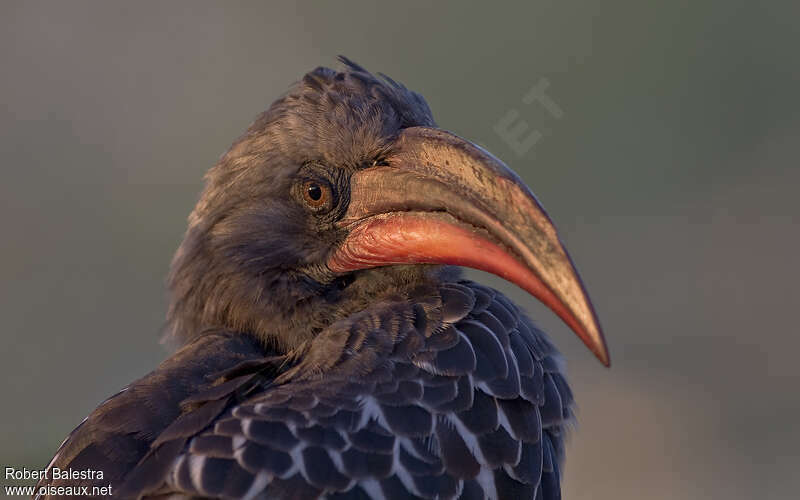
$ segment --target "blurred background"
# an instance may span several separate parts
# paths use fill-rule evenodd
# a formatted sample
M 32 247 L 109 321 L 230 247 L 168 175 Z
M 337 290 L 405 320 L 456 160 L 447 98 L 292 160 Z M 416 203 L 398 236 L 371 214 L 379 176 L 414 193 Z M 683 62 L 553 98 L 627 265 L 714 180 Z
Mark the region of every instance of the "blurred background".
M 525 6 L 424 2 L 300 4 L 168 2 L 1 2 L 0 7 L 0 339 L 0 466 L 45 466 L 63 438 L 104 398 L 155 367 L 169 353 L 159 343 L 166 305 L 164 279 L 207 170 L 258 114 L 306 72 L 319 65 L 337 66 L 335 55 L 344 54 L 373 71 L 384 72 L 426 96 L 439 125 L 486 146 L 520 173 L 553 217 L 587 285 L 607 334 L 614 366 L 605 370 L 556 317 L 509 284 L 472 272 L 526 306 L 566 355 L 579 406 L 579 426 L 570 441 L 564 486 L 567 499 L 791 499 L 800 488 L 800 338 L 797 317 L 800 244 L 800 57 L 800 3 L 771 1 L 584 2 L 534 1 Z M 548 101 L 524 99 L 534 87 L 545 88 Z

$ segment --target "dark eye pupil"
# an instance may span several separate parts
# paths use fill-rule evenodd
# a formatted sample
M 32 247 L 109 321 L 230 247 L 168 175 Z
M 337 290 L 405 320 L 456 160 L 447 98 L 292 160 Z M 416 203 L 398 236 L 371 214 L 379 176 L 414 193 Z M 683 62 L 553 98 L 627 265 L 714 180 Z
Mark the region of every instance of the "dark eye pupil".
M 314 201 L 319 201 L 322 196 L 322 191 L 321 186 L 314 184 L 308 186 L 307 190 L 309 198 Z

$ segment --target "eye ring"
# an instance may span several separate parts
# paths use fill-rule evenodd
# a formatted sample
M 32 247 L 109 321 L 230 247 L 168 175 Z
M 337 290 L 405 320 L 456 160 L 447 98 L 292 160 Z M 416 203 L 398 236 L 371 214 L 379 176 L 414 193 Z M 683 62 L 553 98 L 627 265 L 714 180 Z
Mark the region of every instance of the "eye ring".
M 303 200 L 308 207 L 316 213 L 320 213 L 325 212 L 331 209 L 333 204 L 333 191 L 331 185 L 327 182 L 323 180 L 309 179 L 304 181 L 301 188 Z

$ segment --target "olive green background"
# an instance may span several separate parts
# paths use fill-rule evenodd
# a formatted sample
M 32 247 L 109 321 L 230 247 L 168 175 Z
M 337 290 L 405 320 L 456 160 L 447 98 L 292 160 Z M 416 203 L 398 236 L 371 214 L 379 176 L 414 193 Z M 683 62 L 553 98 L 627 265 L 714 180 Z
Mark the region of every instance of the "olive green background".
M 0 4 L 0 335 L 0 466 L 44 466 L 66 434 L 105 397 L 156 366 L 168 353 L 158 342 L 165 311 L 164 276 L 201 186 L 203 174 L 253 118 L 305 72 L 345 54 L 371 70 L 385 72 L 426 97 L 440 125 L 485 146 L 520 173 L 552 215 L 583 276 L 607 333 L 614 366 L 605 370 L 555 317 L 513 286 L 474 272 L 528 308 L 566 355 L 579 406 L 579 424 L 567 450 L 566 499 L 791 499 L 800 487 L 800 394 L 799 339 L 800 167 L 800 3 L 719 1 L 607 1 L 502 3 L 371 3 L 7 2 Z M 519 156 L 493 128 L 502 117 L 513 111 L 543 138 L 527 153 Z M 559 120 L 539 103 L 523 104 L 522 97 L 541 80 L 564 114 Z

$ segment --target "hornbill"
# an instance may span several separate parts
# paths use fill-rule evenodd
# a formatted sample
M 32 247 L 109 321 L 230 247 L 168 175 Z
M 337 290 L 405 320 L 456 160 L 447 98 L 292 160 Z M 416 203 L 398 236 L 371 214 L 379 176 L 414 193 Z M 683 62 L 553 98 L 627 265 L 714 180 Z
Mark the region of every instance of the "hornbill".
M 605 365 L 609 359 L 598 320 L 577 273 L 547 214 L 517 175 L 487 151 L 437 126 L 423 97 L 342 57 L 342 71 L 319 68 L 308 73 L 251 125 L 206 175 L 206 186 L 188 221 L 188 230 L 174 258 L 168 282 L 171 298 L 167 321 L 168 334 L 181 348 L 154 370 L 105 401 L 71 433 L 47 468 L 103 471 L 103 478 L 42 479 L 39 497 L 58 496 L 55 487 L 111 485 L 115 498 L 448 498 L 559 499 L 565 433 L 572 419 L 573 400 L 555 347 L 525 314 L 499 292 L 460 277 L 460 265 L 490 272 L 520 286 L 552 309 Z

